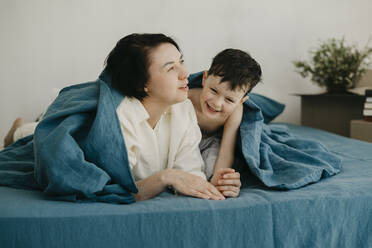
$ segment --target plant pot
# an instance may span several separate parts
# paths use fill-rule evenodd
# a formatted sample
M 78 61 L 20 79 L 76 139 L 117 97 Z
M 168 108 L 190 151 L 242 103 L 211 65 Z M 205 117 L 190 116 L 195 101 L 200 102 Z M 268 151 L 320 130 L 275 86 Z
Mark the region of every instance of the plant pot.
M 347 91 L 347 87 L 344 85 L 330 85 L 328 86 L 327 87 L 327 92 L 330 94 L 335 94 L 346 93 Z

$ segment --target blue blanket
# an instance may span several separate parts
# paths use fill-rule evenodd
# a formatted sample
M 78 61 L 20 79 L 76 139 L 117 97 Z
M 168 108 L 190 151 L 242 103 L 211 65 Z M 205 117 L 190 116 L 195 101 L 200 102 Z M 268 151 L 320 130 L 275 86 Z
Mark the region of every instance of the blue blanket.
M 108 73 L 103 72 L 99 78 L 94 82 L 75 85 L 63 89 L 57 98 L 48 109 L 43 120 L 38 124 L 34 135 L 20 140 L 0 153 L 0 185 L 21 188 L 27 188 L 42 189 L 46 195 L 63 200 L 80 201 L 97 201 L 117 203 L 130 203 L 134 201 L 132 194 L 138 191 L 130 170 L 125 146 L 116 112 L 116 108 L 124 97 L 109 86 L 111 81 Z
M 104 71 L 96 81 L 72 86 L 63 89 L 58 97 L 48 109 L 44 118 L 37 127 L 34 135 L 22 139 L 0 152 L 0 185 L 21 188 L 42 189 L 46 195 L 57 199 L 73 201 L 98 201 L 114 203 L 131 203 L 135 200 L 131 194 L 138 191 L 130 170 L 124 141 L 116 113 L 116 108 L 124 97 L 110 87 L 110 76 Z M 266 186 L 283 189 L 290 189 L 297 188 L 335 174 L 340 170 L 340 160 L 329 152 L 321 144 L 292 137 L 282 128 L 271 128 L 265 125 L 261 110 L 251 98 L 245 103 L 243 120 L 240 129 L 241 138 L 238 143 L 246 164 L 252 173 L 258 177 Z M 190 77 L 190 87 L 197 81 L 195 77 Z M 266 110 L 271 110 L 268 106 L 262 106 Z

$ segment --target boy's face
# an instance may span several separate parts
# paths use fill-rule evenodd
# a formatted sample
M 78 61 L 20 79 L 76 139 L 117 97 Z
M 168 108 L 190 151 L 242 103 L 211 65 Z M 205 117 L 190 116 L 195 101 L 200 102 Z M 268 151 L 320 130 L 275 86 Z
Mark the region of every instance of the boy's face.
M 200 97 L 201 110 L 204 116 L 205 116 L 212 120 L 220 122 L 225 121 L 241 103 L 248 99 L 248 96 L 244 96 L 248 90 L 237 88 L 233 91 L 230 87 L 230 82 L 225 82 L 221 83 L 221 77 L 212 75 L 207 76 L 207 72 L 204 72 L 203 79 L 203 88 Z

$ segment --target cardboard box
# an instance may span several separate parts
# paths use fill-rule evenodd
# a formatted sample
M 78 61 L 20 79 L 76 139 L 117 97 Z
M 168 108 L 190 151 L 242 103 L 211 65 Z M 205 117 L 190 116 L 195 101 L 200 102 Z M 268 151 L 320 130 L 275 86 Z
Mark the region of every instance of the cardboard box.
M 372 122 L 363 120 L 352 120 L 350 124 L 350 137 L 356 139 L 369 142 L 372 142 Z

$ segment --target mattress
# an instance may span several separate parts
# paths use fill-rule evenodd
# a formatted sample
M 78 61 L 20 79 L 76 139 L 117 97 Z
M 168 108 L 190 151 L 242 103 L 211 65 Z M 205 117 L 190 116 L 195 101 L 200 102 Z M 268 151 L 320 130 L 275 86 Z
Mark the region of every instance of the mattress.
M 319 141 L 325 145 L 328 149 L 342 158 L 342 169 L 339 174 L 316 183 L 295 190 L 285 191 L 272 190 L 265 187 L 248 172 L 241 172 L 244 185 L 238 198 L 221 201 L 205 200 L 176 195 L 166 192 L 150 200 L 127 205 L 119 205 L 103 203 L 77 203 L 48 200 L 41 192 L 0 187 L 0 247 L 113 247 L 367 247 L 372 247 L 372 144 L 343 137 L 319 130 L 290 124 L 285 124 L 294 135 Z

